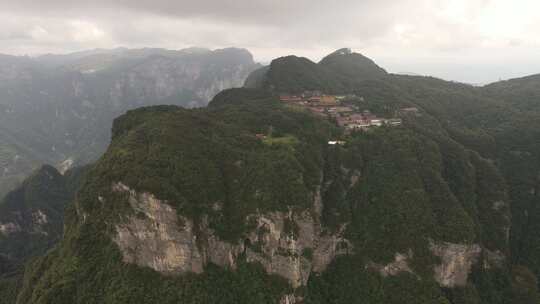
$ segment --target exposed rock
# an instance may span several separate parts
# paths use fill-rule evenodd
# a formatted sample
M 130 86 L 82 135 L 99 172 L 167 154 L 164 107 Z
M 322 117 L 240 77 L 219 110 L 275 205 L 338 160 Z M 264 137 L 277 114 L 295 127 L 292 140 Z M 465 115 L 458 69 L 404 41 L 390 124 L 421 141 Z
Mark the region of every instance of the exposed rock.
M 33 224 L 36 225 L 44 225 L 48 223 L 48 219 L 47 215 L 40 210 L 39 210 L 32 212 Z
M 407 254 L 396 253 L 395 256 L 394 261 L 386 265 L 382 265 L 374 263 L 369 263 L 366 267 L 377 270 L 383 277 L 394 276 L 402 272 L 408 272 L 414 274 L 408 263 L 409 259 L 413 258 L 413 253 L 410 249 Z
M 32 222 L 33 232 L 45 235 L 48 235 L 44 228 L 44 225 L 48 224 L 48 219 L 47 215 L 40 210 L 39 210 L 32 212 L 31 216 L 32 218 Z
M 21 227 L 17 224 L 15 223 L 10 222 L 6 223 L 0 223 L 0 233 L 4 235 L 5 236 L 7 236 L 13 233 L 19 232 L 21 231 Z
M 295 295 L 289 294 L 285 295 L 284 295 L 280 301 L 279 304 L 292 304 L 299 303 L 296 298 Z M 302 300 L 300 299 L 299 299 L 300 301 Z
M 324 234 L 315 210 L 306 210 L 300 213 L 291 211 L 251 215 L 246 221 L 255 221 L 258 227 L 247 234 L 244 240 L 236 244 L 222 241 L 209 227 L 207 218 L 203 218 L 200 230 L 200 239 L 195 235 L 193 221 L 187 218 L 178 216 L 175 210 L 165 201 L 160 201 L 150 194 L 146 193 L 139 194 L 122 183 L 113 184 L 113 191 L 129 193 L 129 201 L 136 215 L 130 215 L 126 221 L 116 226 L 116 234 L 113 239 L 120 249 L 125 263 L 133 263 L 165 273 L 203 272 L 205 264 L 209 262 L 235 270 L 238 257 L 244 253 L 248 262 L 259 262 L 268 273 L 275 274 L 287 279 L 294 288 L 306 285 L 311 272 L 322 272 L 337 255 L 346 254 L 353 247 L 341 235 L 345 227 L 337 234 Z M 315 206 L 320 198 L 316 193 L 314 200 Z
M 352 245 L 349 241 L 342 237 L 342 233 L 345 229 L 344 225 L 339 233 L 335 235 L 325 235 L 320 237 L 317 241 L 315 249 L 313 255 L 313 271 L 317 272 L 321 272 L 325 270 L 328 265 L 333 261 L 336 256 L 349 254 L 350 251 L 352 251 Z
M 258 225 L 256 231 L 251 232 L 249 236 L 250 242 L 255 245 L 247 249 L 247 257 L 248 261 L 256 261 L 261 263 L 265 268 L 267 272 L 276 274 L 288 279 L 293 287 L 298 287 L 307 283 L 311 269 L 311 261 L 302 255 L 304 249 L 314 247 L 315 233 L 312 218 L 306 215 L 299 218 L 293 218 L 292 212 L 285 214 L 281 212 L 274 212 L 267 215 L 260 215 L 256 218 Z M 298 236 L 294 235 L 292 231 L 286 231 L 285 226 L 285 221 L 292 221 L 296 219 L 295 223 L 302 222 L 298 227 Z
M 435 267 L 434 272 L 435 279 L 441 286 L 450 288 L 464 286 L 466 285 L 471 268 L 476 261 L 477 261 L 482 250 L 480 246 L 476 244 L 458 244 L 446 243 L 436 244 L 431 241 L 430 248 L 433 254 L 441 259 L 441 263 Z
M 247 248 L 247 257 L 249 261 L 257 261 L 261 263 L 268 273 L 273 273 L 288 279 L 294 288 L 305 286 L 312 272 L 321 272 L 339 255 L 347 254 L 352 247 L 350 243 L 342 237 L 345 226 L 336 234 L 324 234 L 318 217 L 314 218 L 313 213 L 308 210 L 298 214 L 291 211 L 287 213 L 275 212 L 264 215 L 258 215 L 256 219 L 258 224 L 256 231 L 251 232 L 249 236 L 250 243 L 254 244 L 253 248 Z M 286 221 L 295 226 L 296 231 L 286 231 Z M 317 209 L 318 195 L 314 196 L 314 209 Z
M 201 273 L 203 269 L 203 260 L 196 244 L 196 237 L 193 232 L 193 223 L 189 220 L 183 218 L 181 227 L 176 211 L 165 202 L 159 200 L 147 193 L 139 194 L 120 183 L 113 186 L 116 191 L 129 192 L 129 201 L 135 212 L 143 213 L 134 216 L 130 216 L 126 223 L 116 226 L 117 234 L 113 239 L 122 251 L 124 262 L 149 267 L 157 271 L 166 273 L 185 272 Z
M 0 56 L 0 80 L 3 98 L 0 107 L 0 119 L 2 126 L 0 133 L 0 197 L 14 189 L 33 171 L 43 163 L 55 164 L 62 174 L 72 167 L 94 162 L 105 150 L 110 140 L 110 127 L 113 119 L 131 109 L 158 104 L 172 104 L 189 108 L 205 106 L 218 93 L 224 89 L 242 86 L 248 75 L 259 66 L 247 50 L 229 49 L 193 53 L 188 50 L 143 49 L 131 50 L 101 50 L 99 56 L 86 52 L 62 55 L 40 56 L 33 58 Z M 55 57 L 54 61 L 44 57 Z
M 58 165 L 58 169 L 59 171 L 62 175 L 66 173 L 69 169 L 73 168 L 74 163 L 75 163 L 74 159 L 70 157 L 63 161 Z

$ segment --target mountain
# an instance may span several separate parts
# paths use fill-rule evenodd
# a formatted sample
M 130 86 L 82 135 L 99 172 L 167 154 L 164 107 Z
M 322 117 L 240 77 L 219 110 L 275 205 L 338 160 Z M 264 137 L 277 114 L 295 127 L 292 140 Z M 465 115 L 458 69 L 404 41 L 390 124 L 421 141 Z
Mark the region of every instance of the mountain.
M 507 95 L 506 87 L 476 87 L 432 78 L 384 74 L 362 77 L 365 69 L 339 73 L 296 56 L 274 60 L 263 78 L 264 87 L 231 89 L 221 92 L 203 109 L 187 109 L 176 106 L 152 106 L 131 110 L 114 121 L 110 146 L 87 174 L 73 204 L 66 211 L 64 236 L 57 246 L 28 264 L 18 292 L 17 303 L 421 303 L 466 304 L 539 303 L 540 247 L 540 119 L 539 102 L 525 92 L 534 85 L 511 84 L 517 92 Z M 276 94 L 309 88 L 327 93 L 357 95 L 346 105 L 382 117 L 400 118 L 402 124 L 381 126 L 364 131 L 347 132 L 332 119 L 316 115 L 304 107 L 281 102 Z M 354 55 L 351 66 L 364 66 L 365 59 Z M 336 56 L 349 56 L 344 50 Z
M 61 175 L 54 167 L 45 165 L 32 174 L 16 189 L 8 193 L 0 203 L 0 293 L 2 297 L 1 303 L 12 303 L 15 296 L 14 292 L 18 289 L 23 271 L 24 264 L 30 259 L 43 254 L 60 240 L 63 232 L 63 226 L 64 208 L 74 199 L 75 191 L 82 182 L 84 175 L 88 168 L 74 168 Z
M 264 67 L 252 73 L 246 81 L 245 86 L 249 88 L 263 88 L 272 90 L 279 93 L 289 92 L 290 93 L 298 93 L 307 90 L 322 90 L 328 93 L 344 93 L 353 91 L 356 86 L 363 81 L 368 80 L 384 78 L 387 74 L 385 70 L 376 65 L 372 60 L 358 53 L 354 53 L 349 49 L 340 49 L 322 59 L 319 63 L 315 63 L 306 58 L 291 56 L 282 57 L 274 60 L 268 67 Z
M 64 55 L 46 55 L 35 58 L 26 57 L 0 56 L 0 196 L 16 185 L 33 170 L 45 163 L 54 164 L 62 171 L 76 164 L 83 164 L 93 161 L 102 154 L 110 140 L 110 130 L 113 119 L 127 110 L 147 105 L 172 104 L 188 107 L 204 107 L 212 97 L 223 89 L 242 86 L 249 73 L 259 66 L 253 62 L 252 56 L 247 50 L 233 48 L 214 51 L 194 48 L 177 51 L 158 49 L 120 49 L 110 50 L 95 50 Z
M 322 59 L 318 64 L 322 66 L 336 74 L 340 75 L 345 79 L 342 81 L 352 81 L 353 83 L 357 83 L 366 80 L 382 78 L 386 76 L 387 72 L 370 59 L 358 53 L 354 53 L 349 49 L 340 49 Z
M 538 111 L 540 108 L 540 90 L 538 86 L 540 83 L 540 75 L 532 75 L 526 77 L 493 83 L 485 86 L 483 89 L 490 95 L 504 100 L 512 104 L 512 106 L 518 107 L 522 110 L 531 110 Z

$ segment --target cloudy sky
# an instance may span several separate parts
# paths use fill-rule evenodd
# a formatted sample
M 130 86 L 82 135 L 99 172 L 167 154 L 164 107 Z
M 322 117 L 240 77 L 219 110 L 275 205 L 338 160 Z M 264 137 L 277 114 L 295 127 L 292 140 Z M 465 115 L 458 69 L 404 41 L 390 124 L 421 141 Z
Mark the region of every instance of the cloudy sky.
M 316 60 L 335 49 L 349 47 L 370 57 L 389 71 L 434 75 L 447 79 L 473 83 L 482 83 L 540 72 L 540 1 L 535 0 L 122 0 L 0 0 L 0 53 L 23 55 L 34 55 L 46 53 L 63 53 L 91 48 L 134 47 L 162 47 L 176 49 L 192 46 L 215 48 L 234 46 L 248 48 L 259 62 L 267 62 L 276 57 L 291 54 L 301 55 Z

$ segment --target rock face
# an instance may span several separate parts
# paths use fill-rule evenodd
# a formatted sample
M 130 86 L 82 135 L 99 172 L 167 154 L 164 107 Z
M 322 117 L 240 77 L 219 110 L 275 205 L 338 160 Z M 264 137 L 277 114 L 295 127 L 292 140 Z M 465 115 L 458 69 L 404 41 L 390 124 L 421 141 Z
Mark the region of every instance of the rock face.
M 318 220 L 307 211 L 298 215 L 293 213 L 273 212 L 268 215 L 256 215 L 257 229 L 249 234 L 249 243 L 253 245 L 246 248 L 248 261 L 256 261 L 261 263 L 265 268 L 267 272 L 277 274 L 288 279 L 294 288 L 305 285 L 311 272 L 323 272 L 329 263 L 338 255 L 347 254 L 347 250 L 351 247 L 350 243 L 342 237 L 341 233 L 324 235 Z M 296 226 L 297 232 L 288 231 L 290 225 Z
M 441 286 L 450 288 L 457 287 L 461 287 L 467 284 L 468 277 L 472 267 L 477 261 L 482 251 L 481 247 L 476 244 L 467 245 L 463 244 L 442 243 L 438 244 L 431 243 L 430 248 L 433 254 L 441 259 L 441 263 L 434 268 L 435 279 Z
M 165 273 L 184 272 L 202 273 L 203 269 L 203 260 L 196 244 L 196 237 L 193 232 L 193 222 L 183 218 L 183 225 L 179 225 L 177 213 L 167 204 L 146 193 L 139 194 L 120 183 L 114 186 L 115 191 L 130 193 L 129 201 L 136 214 L 129 219 L 128 223 L 117 226 L 117 234 L 114 240 L 118 245 L 123 253 L 124 263 L 134 263 L 141 266 L 147 266 L 157 271 Z
M 6 237 L 13 233 L 15 233 L 21 231 L 21 227 L 18 224 L 10 222 L 6 222 L 8 223 L 0 223 L 0 233 Z
M 249 73 L 258 67 L 248 50 L 230 48 L 219 50 L 191 49 L 175 51 L 155 49 L 130 50 L 126 49 L 100 50 L 64 55 L 50 55 L 35 58 L 0 56 L 0 122 L 0 196 L 12 189 L 42 163 L 56 164 L 62 173 L 72 166 L 92 162 L 104 152 L 110 140 L 110 129 L 114 118 L 134 108 L 159 104 L 172 104 L 188 107 L 206 106 L 210 99 L 223 89 L 242 86 Z
M 353 248 L 340 234 L 324 234 L 321 227 L 317 214 L 308 210 L 296 215 L 294 211 L 252 215 L 245 220 L 257 223 L 255 229 L 247 234 L 243 240 L 235 244 L 220 240 L 208 226 L 205 218 L 199 234 L 195 233 L 193 221 L 187 218 L 178 216 L 176 211 L 164 201 L 159 200 L 149 193 L 138 193 L 122 183 L 117 183 L 112 186 L 114 191 L 129 193 L 129 202 L 134 212 L 127 220 L 116 226 L 116 234 L 113 239 L 120 249 L 123 255 L 124 262 L 150 268 L 163 273 L 183 273 L 188 272 L 201 273 L 208 262 L 232 269 L 236 268 L 236 260 L 244 253 L 248 262 L 259 262 L 267 272 L 286 278 L 294 288 L 305 285 L 311 273 L 324 271 L 327 266 L 337 255 L 346 254 Z

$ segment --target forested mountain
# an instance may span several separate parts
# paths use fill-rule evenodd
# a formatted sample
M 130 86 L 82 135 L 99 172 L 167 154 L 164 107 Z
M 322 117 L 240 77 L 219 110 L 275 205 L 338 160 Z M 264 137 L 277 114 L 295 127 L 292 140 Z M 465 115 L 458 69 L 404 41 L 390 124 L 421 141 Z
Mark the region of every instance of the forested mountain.
M 172 104 L 188 107 L 205 106 L 214 95 L 223 89 L 241 86 L 249 73 L 258 67 L 248 50 L 239 49 L 208 50 L 192 48 L 179 51 L 156 49 L 129 49 L 97 50 L 64 55 L 47 55 L 35 58 L 7 56 L 0 56 L 0 196 L 11 189 L 32 171 L 44 163 L 53 164 L 63 171 L 73 165 L 93 161 L 103 153 L 109 143 L 112 120 L 127 110 L 147 105 Z
M 0 303 L 13 303 L 18 289 L 20 285 L 25 263 L 30 259 L 43 254 L 61 239 L 63 231 L 63 220 L 65 207 L 74 200 L 76 190 L 82 182 L 84 175 L 88 168 L 75 168 L 68 170 L 63 176 L 53 167 L 45 165 L 32 174 L 16 189 L 8 193 L 4 199 L 0 201 L 0 290 L 1 298 Z
M 306 58 L 294 56 L 288 56 L 276 59 L 272 62 L 270 66 L 261 68 L 250 75 L 246 81 L 246 87 L 258 87 L 281 93 L 298 93 L 307 90 L 322 90 L 328 93 L 342 93 L 353 92 L 362 81 L 374 79 L 379 79 L 387 75 L 386 71 L 378 66 L 370 59 L 360 54 L 351 52 L 349 49 L 341 49 L 322 59 L 318 64 L 313 62 Z
M 340 49 L 318 64 L 296 57 L 279 58 L 247 80 L 249 88 L 226 90 L 217 95 L 206 109 L 186 109 L 175 106 L 152 106 L 130 111 L 114 121 L 111 144 L 103 157 L 89 170 L 74 201 L 67 209 L 64 237 L 55 248 L 28 264 L 16 303 L 424 303 L 466 304 L 539 303 L 538 280 L 540 268 L 540 101 L 535 94 L 533 77 L 495 84 L 481 88 L 430 78 L 387 74 L 368 59 Z M 347 132 L 332 120 L 280 101 L 277 94 L 301 92 L 308 89 L 329 93 L 357 95 L 348 105 L 383 117 L 400 116 L 401 125 L 385 125 L 365 131 Z

